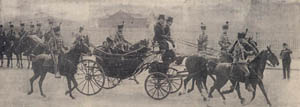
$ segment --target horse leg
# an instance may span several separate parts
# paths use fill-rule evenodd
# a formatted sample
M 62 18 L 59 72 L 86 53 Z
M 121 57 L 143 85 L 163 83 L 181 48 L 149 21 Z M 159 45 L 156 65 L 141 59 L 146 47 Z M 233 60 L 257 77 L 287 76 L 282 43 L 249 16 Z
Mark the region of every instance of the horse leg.
M 258 84 L 252 84 L 254 91 L 252 93 L 252 97 L 250 101 L 250 103 L 253 101 L 256 95 L 256 85 Z
M 225 101 L 225 97 L 221 91 L 220 91 L 223 86 L 224 88 L 224 86 L 227 82 L 229 80 L 223 77 L 218 77 L 218 75 L 214 83 L 214 84 L 210 89 L 210 93 L 209 91 L 208 97 L 211 98 L 213 97 L 212 94 L 215 89 L 217 89 L 218 93 L 221 95 L 223 100 Z
M 208 90 L 206 82 L 207 82 L 207 74 L 203 79 L 202 83 L 205 89 L 206 93 L 208 93 Z
M 233 92 L 238 83 L 237 81 L 231 81 L 232 85 L 229 90 L 227 90 L 220 92 L 223 94 L 228 94 Z
M 41 96 L 45 97 L 47 96 L 43 93 L 42 86 L 43 82 L 47 73 L 48 72 L 42 72 L 39 82 L 39 87 Z
M 27 94 L 29 95 L 33 93 L 33 83 L 40 75 L 36 73 L 34 73 L 34 74 L 30 80 L 30 85 L 31 89 L 30 90 Z
M 20 54 L 15 54 L 16 56 L 17 63 L 16 64 L 17 68 L 20 68 L 19 55 Z
M 261 80 L 258 84 L 263 94 L 264 95 L 268 105 L 271 106 L 271 102 L 269 100 L 266 92 L 262 81 Z
M 186 87 L 188 83 L 193 77 L 193 75 L 188 74 L 187 78 L 185 79 L 184 80 L 184 91 L 179 93 L 179 96 L 186 93 Z
M 193 91 L 194 89 L 195 79 L 193 77 L 192 81 L 192 85 L 190 89 L 189 88 L 187 92 L 189 93 Z
M 200 93 L 203 98 L 204 101 L 207 101 L 207 98 L 203 95 L 202 90 L 202 88 L 201 83 L 202 83 L 201 79 L 197 79 L 196 82 L 197 87 Z
M 27 56 L 28 66 L 27 68 L 30 69 L 31 57 L 29 56 Z
M 72 95 L 72 91 L 76 88 L 77 88 L 78 84 L 74 76 L 74 73 L 71 77 L 71 81 L 72 81 L 74 86 L 73 87 L 70 91 L 70 97 L 74 99 L 76 98 Z
M 20 64 L 21 68 L 23 68 L 22 57 L 22 52 L 20 55 Z
M 235 88 L 239 98 L 241 102 L 241 104 L 244 104 L 245 100 L 241 95 L 240 89 L 240 85 L 241 84 L 237 83 L 236 88 Z
M 72 86 L 71 81 L 71 80 L 70 76 L 67 76 L 67 80 L 68 88 L 69 90 L 65 92 L 66 96 L 68 94 L 70 94 L 70 96 L 73 100 L 74 98 L 71 93 L 72 88 L 71 84 Z

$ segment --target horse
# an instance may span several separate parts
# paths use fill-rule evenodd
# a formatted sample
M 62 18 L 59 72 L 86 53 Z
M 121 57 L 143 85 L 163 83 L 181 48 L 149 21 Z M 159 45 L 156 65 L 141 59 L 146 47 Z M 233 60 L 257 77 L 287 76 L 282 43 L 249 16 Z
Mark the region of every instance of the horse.
M 244 82 L 244 74 L 237 70 L 237 69 L 231 72 L 232 67 L 232 63 L 220 63 L 216 64 L 210 64 L 207 66 L 213 66 L 214 69 L 212 73 L 216 75 L 216 80 L 213 85 L 210 89 L 210 93 L 209 91 L 208 97 L 210 98 L 214 97 L 211 95 L 216 88 L 219 94 L 220 94 L 223 100 L 224 102 L 226 97 L 222 94 L 227 94 L 233 92 L 235 88 L 237 93 L 240 100 L 241 104 L 244 104 L 245 100 L 241 95 L 239 82 Z M 254 100 L 256 92 L 256 86 L 258 85 L 260 88 L 263 94 L 264 95 L 268 105 L 271 106 L 271 103 L 268 98 L 264 86 L 262 79 L 263 77 L 263 73 L 268 60 L 274 66 L 279 65 L 279 62 L 275 54 L 272 52 L 270 47 L 268 46 L 266 50 L 261 51 L 249 64 L 248 67 L 251 73 L 250 74 L 250 82 L 254 89 L 254 91 L 252 94 L 252 98 L 250 102 L 248 103 L 250 103 Z M 229 79 L 232 84 L 231 89 L 220 92 L 221 89 Z
M 187 92 L 189 93 L 194 90 L 194 85 L 196 82 L 196 85 L 200 93 L 203 98 L 204 102 L 205 101 L 208 99 L 203 95 L 202 91 L 203 87 L 207 90 L 206 82 L 208 74 L 207 68 L 206 66 L 208 61 L 206 57 L 195 55 L 191 55 L 193 56 L 183 56 L 185 57 L 180 56 L 176 57 L 175 64 L 180 64 L 184 62 L 185 64 L 186 70 L 188 71 L 188 75 L 184 80 L 184 91 L 179 93 L 179 95 L 182 95 L 186 93 L 186 87 L 188 82 L 192 79 L 192 87 Z
M 18 43 L 14 49 L 15 53 L 24 53 L 24 56 L 27 56 L 27 59 L 28 63 L 27 68 L 30 69 L 31 63 L 31 59 L 32 59 L 30 55 L 32 55 L 30 54 L 36 55 L 44 53 L 47 53 L 48 52 L 48 48 L 37 36 L 29 35 L 25 35 L 27 36 L 22 36 L 18 42 Z M 36 52 L 33 52 L 34 51 Z
M 16 36 L 14 40 L 14 45 L 12 46 L 12 50 L 13 54 L 15 54 L 17 61 L 16 67 L 17 66 L 19 68 L 23 68 L 22 55 L 23 51 L 20 51 L 16 49 L 18 47 L 21 40 L 21 39 L 23 36 L 27 36 L 26 35 L 22 35 L 22 37 L 20 35 L 19 34 L 17 35 Z
M 69 90 L 65 92 L 66 96 L 68 93 L 69 95 L 72 99 L 76 99 L 75 98 L 72 94 L 72 92 L 78 85 L 78 84 L 74 76 L 77 70 L 77 66 L 79 63 L 81 54 L 87 54 L 91 53 L 91 52 L 88 46 L 82 42 L 78 42 L 67 52 L 65 54 L 59 55 L 58 62 L 59 70 L 61 75 L 66 77 Z M 32 67 L 34 74 L 30 80 L 30 84 L 31 88 L 29 92 L 28 91 L 28 95 L 31 95 L 33 92 L 33 83 L 39 76 L 40 78 L 39 83 L 40 95 L 44 97 L 46 97 L 46 96 L 43 92 L 42 85 L 45 77 L 48 72 L 54 74 L 54 70 L 53 61 L 51 58 L 51 56 L 44 54 L 39 54 L 41 55 L 34 56 L 32 62 Z M 72 82 L 74 86 L 72 88 Z
M 12 63 L 13 57 L 12 59 L 13 55 L 13 51 L 14 47 L 13 48 L 14 44 L 14 40 L 13 42 L 14 39 L 11 39 L 11 41 L 8 37 L 7 39 L 8 39 L 4 47 L 4 54 L 7 58 L 7 67 L 9 67 L 13 68 L 13 61 Z

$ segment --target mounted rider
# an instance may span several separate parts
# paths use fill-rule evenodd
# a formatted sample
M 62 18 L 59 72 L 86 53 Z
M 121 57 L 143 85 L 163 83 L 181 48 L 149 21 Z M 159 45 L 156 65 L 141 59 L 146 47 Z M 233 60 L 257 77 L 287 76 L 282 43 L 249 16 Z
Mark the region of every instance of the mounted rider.
M 229 27 L 229 23 L 230 22 L 226 21 L 226 24 L 222 26 L 223 32 L 223 34 L 222 34 L 218 43 L 221 48 L 221 52 L 223 53 L 227 53 L 228 49 L 231 45 L 231 41 L 230 43 L 229 38 L 227 34 L 228 32 Z
M 208 35 L 205 33 L 206 27 L 203 23 L 202 21 L 201 24 L 201 29 L 202 33 L 199 35 L 198 44 L 198 50 L 199 52 L 204 51 L 206 51 L 208 42 Z
M 54 63 L 54 70 L 55 76 L 56 78 L 60 78 L 61 77 L 60 74 L 58 66 L 58 56 L 64 53 L 64 51 L 66 48 L 64 45 L 63 40 L 60 33 L 60 25 L 58 26 L 53 28 L 53 33 L 55 34 L 51 35 L 51 36 L 49 40 L 46 44 L 48 45 L 51 57 Z
M 18 33 L 18 34 L 20 37 L 18 38 L 21 38 L 27 35 L 27 31 L 25 29 L 25 24 L 23 23 L 21 23 L 20 26 L 21 29 L 20 30 Z
M 248 30 L 249 29 L 246 29 L 246 33 L 242 32 L 238 33 L 238 39 L 234 44 L 232 48 L 230 49 L 229 54 L 230 52 L 233 56 L 233 63 L 232 72 L 237 69 L 238 70 L 244 72 L 245 76 L 245 80 L 246 88 L 248 91 L 253 91 L 253 88 L 249 81 L 250 73 L 249 69 L 248 68 L 248 64 L 250 61 L 249 62 L 248 57 L 252 55 L 256 55 L 258 53 L 252 45 L 248 43 L 248 42 L 245 38 L 246 34 Z
M 41 31 L 42 24 L 41 23 L 37 23 L 36 27 L 37 26 L 36 32 L 35 32 L 37 36 L 41 39 L 43 39 L 43 35 L 44 36 L 42 29 Z
M 9 30 L 6 35 L 7 37 L 7 41 L 8 39 L 6 46 L 7 44 L 8 48 L 11 48 L 13 46 L 16 35 L 16 30 L 15 32 L 14 25 L 10 22 L 9 21 L 10 26 Z
M 5 46 L 7 41 L 5 40 L 7 40 L 4 29 L 3 30 L 3 26 L 4 25 L 0 24 L 0 55 L 1 63 L 1 67 L 3 66 L 3 62 L 2 58 L 3 60 L 3 55 L 5 50 Z
M 73 43 L 73 44 L 77 44 L 75 43 L 82 41 L 80 40 L 84 41 L 89 38 L 87 37 L 88 36 L 83 34 L 84 29 L 81 25 L 79 28 L 79 33 L 78 31 L 75 35 L 76 39 Z M 83 42 L 86 43 L 88 42 Z
M 31 22 L 30 28 L 28 32 L 28 35 L 35 35 L 36 33 L 35 29 L 35 25 Z

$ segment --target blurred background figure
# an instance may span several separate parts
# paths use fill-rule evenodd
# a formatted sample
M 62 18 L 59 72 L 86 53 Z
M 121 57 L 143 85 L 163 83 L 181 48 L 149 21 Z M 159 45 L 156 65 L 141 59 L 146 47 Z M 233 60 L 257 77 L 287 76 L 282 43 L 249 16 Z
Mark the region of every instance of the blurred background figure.
M 282 60 L 283 74 L 283 79 L 290 79 L 290 70 L 291 58 L 290 54 L 292 54 L 292 52 L 290 48 L 289 50 L 287 43 L 283 43 L 283 50 L 281 50 L 280 57 Z

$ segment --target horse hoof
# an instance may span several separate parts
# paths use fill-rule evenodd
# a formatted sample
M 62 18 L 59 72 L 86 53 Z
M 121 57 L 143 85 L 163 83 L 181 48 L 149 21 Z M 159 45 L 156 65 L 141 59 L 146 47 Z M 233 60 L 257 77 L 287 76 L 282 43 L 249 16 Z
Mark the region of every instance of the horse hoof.
M 193 91 L 189 89 L 187 92 L 188 93 L 192 92 Z
M 213 98 L 213 96 L 211 95 L 209 95 L 208 98 Z
M 32 91 L 31 91 L 26 94 L 29 95 L 30 95 L 34 92 Z
M 245 103 L 245 99 L 243 98 L 241 98 L 241 102 L 240 100 L 241 104 L 244 104 Z
M 204 96 L 203 101 L 207 101 L 209 100 L 205 97 Z
M 45 98 L 47 96 L 43 94 L 41 96 Z
M 181 96 L 182 94 L 183 93 L 179 92 L 178 96 Z
M 65 94 L 66 95 L 70 92 L 68 91 L 66 91 Z
M 75 97 L 71 96 L 69 96 L 73 99 L 75 99 Z

